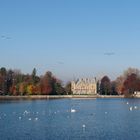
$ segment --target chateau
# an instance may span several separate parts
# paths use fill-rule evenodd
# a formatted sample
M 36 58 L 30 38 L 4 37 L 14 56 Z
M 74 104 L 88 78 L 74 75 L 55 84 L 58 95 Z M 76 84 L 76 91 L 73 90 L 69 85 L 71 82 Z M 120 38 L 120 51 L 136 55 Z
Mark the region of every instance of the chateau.
M 79 94 L 77 95 L 83 94 L 87 94 L 96 95 L 97 93 L 97 82 L 95 77 L 95 79 L 91 79 L 85 78 L 87 79 L 80 79 L 76 81 L 72 81 L 71 84 L 71 90 L 73 93 L 74 94 Z

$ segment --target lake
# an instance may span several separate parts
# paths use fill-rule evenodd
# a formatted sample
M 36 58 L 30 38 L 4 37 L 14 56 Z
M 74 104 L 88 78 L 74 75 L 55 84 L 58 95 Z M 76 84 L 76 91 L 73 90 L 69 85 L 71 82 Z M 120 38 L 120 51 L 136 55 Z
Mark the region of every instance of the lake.
M 68 99 L 46 100 L 20 100 L 4 101 L 0 101 L 0 140 L 140 140 L 140 99 L 107 99 Z

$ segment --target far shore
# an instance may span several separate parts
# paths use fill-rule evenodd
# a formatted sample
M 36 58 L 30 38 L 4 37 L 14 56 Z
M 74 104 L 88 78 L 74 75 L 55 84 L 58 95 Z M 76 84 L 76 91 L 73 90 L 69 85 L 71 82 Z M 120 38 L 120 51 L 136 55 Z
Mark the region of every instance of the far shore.
M 13 96 L 3 95 L 5 96 L 0 96 L 0 100 L 20 100 L 24 99 L 22 100 L 26 99 L 24 100 L 29 99 L 33 100 L 36 99 L 58 99 L 65 98 L 72 99 L 70 98 L 75 99 L 73 98 L 81 99 L 79 98 L 83 99 L 81 98 L 86 99 L 86 98 L 89 99 L 104 98 L 124 98 L 124 96 L 122 95 L 36 95 L 22 96 Z

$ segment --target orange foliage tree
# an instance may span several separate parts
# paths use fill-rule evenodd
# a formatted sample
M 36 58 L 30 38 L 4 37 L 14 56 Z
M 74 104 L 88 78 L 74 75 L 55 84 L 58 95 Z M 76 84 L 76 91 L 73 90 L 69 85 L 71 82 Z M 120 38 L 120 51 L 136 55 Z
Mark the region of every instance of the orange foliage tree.
M 130 94 L 130 95 L 134 94 L 135 91 L 140 91 L 140 79 L 135 73 L 131 73 L 133 74 L 128 75 L 125 81 L 124 82 L 124 86 L 123 90 L 125 91 L 122 91 L 126 94 Z

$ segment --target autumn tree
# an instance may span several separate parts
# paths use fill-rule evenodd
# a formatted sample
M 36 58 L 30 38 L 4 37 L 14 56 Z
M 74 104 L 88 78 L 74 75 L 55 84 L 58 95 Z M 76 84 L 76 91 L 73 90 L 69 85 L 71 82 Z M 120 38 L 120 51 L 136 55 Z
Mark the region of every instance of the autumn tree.
M 45 95 L 48 95 L 52 93 L 53 89 L 53 82 L 52 73 L 50 72 L 46 72 L 46 73 L 41 79 L 41 85 L 40 83 L 41 89 L 41 93 Z
M 19 92 L 22 90 L 20 90 L 20 86 L 24 81 L 24 75 L 20 72 L 22 71 L 15 69 L 17 70 L 13 70 L 13 79 L 12 86 L 10 92 L 12 95 L 22 95 L 23 92 Z
M 26 86 L 24 82 L 20 82 L 22 83 L 19 83 L 19 94 L 21 95 L 25 95 L 26 91 Z
M 138 74 L 133 73 L 129 75 L 128 75 L 125 81 L 124 82 L 124 87 L 123 92 L 126 94 L 133 95 L 135 91 L 140 91 L 140 78 L 136 75 Z
M 123 94 L 124 83 L 125 79 L 123 76 L 120 76 L 115 80 L 116 84 L 116 90 L 119 95 Z
M 40 77 L 36 75 L 36 69 L 34 68 L 32 72 L 32 74 L 22 74 L 20 70 L 8 70 L 7 72 L 6 68 L 1 68 L 0 71 L 0 93 L 3 93 L 11 95 L 25 95 L 42 94 L 46 95 L 61 94 L 65 94 L 65 90 L 63 86 L 61 81 L 54 77 L 50 71 L 46 72 L 46 73 L 44 76 Z
M 28 85 L 27 86 L 27 93 L 28 95 L 32 95 L 34 92 L 34 85 L 30 84 Z
M 135 88 L 136 91 L 136 89 L 139 90 L 138 85 L 138 83 L 140 75 L 140 71 L 138 69 L 134 68 L 127 68 L 129 69 L 125 70 L 123 74 L 116 79 L 116 89 L 119 95 L 120 94 L 130 94 L 131 91 L 132 93 Z M 133 86 L 135 85 L 136 86 L 135 83 L 136 85 L 137 83 L 137 88 Z
M 123 76 L 125 80 L 129 75 L 134 74 L 136 74 L 139 78 L 140 74 L 140 70 L 136 68 L 130 68 L 132 67 L 128 68 L 128 69 L 124 71 Z
M 17 70 L 13 70 L 13 76 L 15 84 L 22 83 L 24 80 L 24 74 L 21 73 L 21 71 L 16 69 Z

